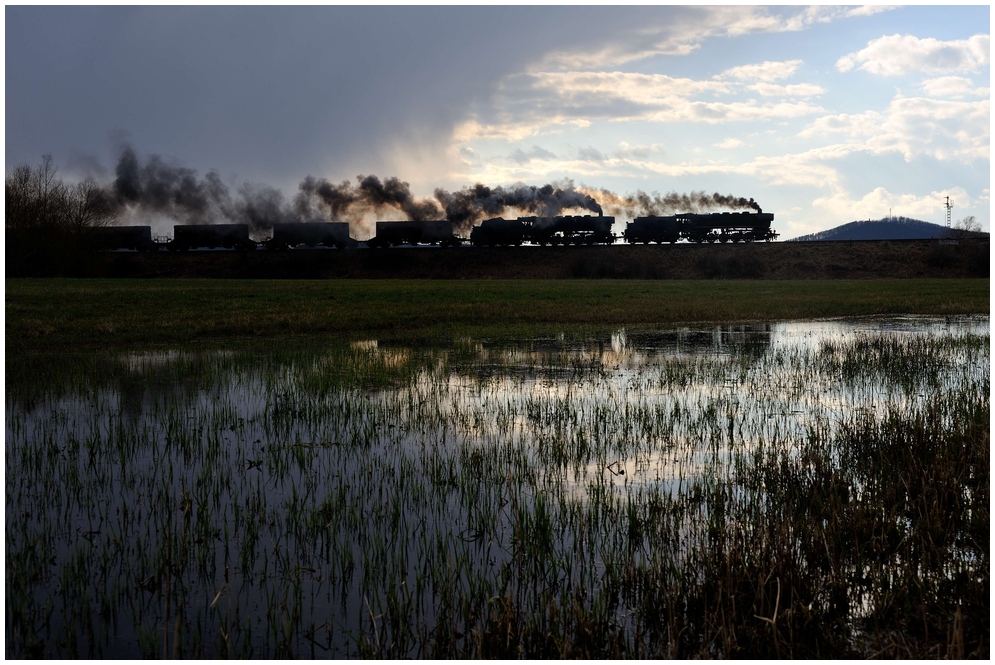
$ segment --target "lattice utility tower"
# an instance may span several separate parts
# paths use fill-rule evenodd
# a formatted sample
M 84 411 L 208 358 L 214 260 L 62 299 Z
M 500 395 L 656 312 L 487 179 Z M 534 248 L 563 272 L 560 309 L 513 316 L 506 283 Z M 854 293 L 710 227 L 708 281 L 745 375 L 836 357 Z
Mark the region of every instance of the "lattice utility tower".
M 951 211 L 954 206 L 954 202 L 947 195 L 945 204 L 946 214 L 946 226 L 949 230 L 951 227 Z

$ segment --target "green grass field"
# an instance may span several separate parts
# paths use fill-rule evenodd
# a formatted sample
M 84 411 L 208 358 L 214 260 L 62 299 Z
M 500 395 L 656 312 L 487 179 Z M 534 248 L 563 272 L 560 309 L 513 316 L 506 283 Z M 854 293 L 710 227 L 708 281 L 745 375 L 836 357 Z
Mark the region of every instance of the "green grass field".
M 351 339 L 372 336 L 380 338 L 432 338 L 532 334 L 544 331 L 579 331 L 617 326 L 649 327 L 708 321 L 746 321 L 857 316 L 877 314 L 989 314 L 989 280 L 675 281 L 600 280 L 596 281 L 408 281 L 140 280 L 6 279 L 6 349 L 13 352 L 216 343 L 278 338 Z

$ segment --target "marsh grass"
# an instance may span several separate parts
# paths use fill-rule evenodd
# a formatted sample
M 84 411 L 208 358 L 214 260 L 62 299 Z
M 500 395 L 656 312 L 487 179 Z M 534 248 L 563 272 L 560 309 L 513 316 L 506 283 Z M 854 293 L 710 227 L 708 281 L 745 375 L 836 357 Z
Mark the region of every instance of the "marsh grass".
M 578 333 L 613 331 L 620 327 L 645 328 L 703 322 L 753 321 L 897 314 L 961 315 L 990 313 L 989 282 L 977 279 L 720 281 L 586 280 L 384 280 L 10 279 L 5 281 L 6 353 L 133 348 L 175 349 L 211 345 L 222 348 L 258 341 L 310 340 L 319 345 L 372 338 L 410 343 L 414 338 L 437 342 L 461 337 L 492 338 L 503 336 L 525 339 L 543 335 L 550 329 Z
M 323 348 L 102 355 L 7 363 L 6 639 L 8 657 L 931 657 L 989 656 L 989 333 L 985 319 L 721 327 L 583 337 L 549 336 L 522 341 L 458 341 L 443 347 L 366 342 Z

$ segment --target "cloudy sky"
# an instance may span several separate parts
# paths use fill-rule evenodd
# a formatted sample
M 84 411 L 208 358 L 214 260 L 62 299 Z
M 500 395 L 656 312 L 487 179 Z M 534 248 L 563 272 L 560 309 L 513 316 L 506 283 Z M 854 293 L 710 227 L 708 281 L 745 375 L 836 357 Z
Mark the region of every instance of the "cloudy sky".
M 227 183 L 268 183 L 292 195 L 307 174 L 337 182 L 365 174 L 401 177 L 420 196 L 481 182 L 491 186 L 571 180 L 579 186 L 626 192 L 714 191 L 757 199 L 785 239 L 859 219 L 904 215 L 942 224 L 944 196 L 955 199 L 954 220 L 971 214 L 990 229 L 990 7 L 643 7 L 619 9 L 595 7 L 305 7 L 288 9 L 264 7 L 6 7 L 6 165 L 33 164 L 49 152 L 67 177 L 89 173 L 109 180 L 122 146 L 129 143 L 143 159 L 153 154 L 204 174 L 214 169 Z

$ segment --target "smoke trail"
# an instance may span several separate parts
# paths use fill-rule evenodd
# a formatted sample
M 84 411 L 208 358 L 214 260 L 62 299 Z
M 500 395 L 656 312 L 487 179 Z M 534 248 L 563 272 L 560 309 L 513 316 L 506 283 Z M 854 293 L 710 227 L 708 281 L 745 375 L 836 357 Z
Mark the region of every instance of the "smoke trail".
M 447 219 L 465 229 L 480 218 L 499 216 L 509 209 L 541 216 L 555 216 L 567 209 L 580 209 L 602 214 L 602 209 L 593 196 L 575 188 L 572 181 L 567 180 L 554 185 L 548 184 L 541 187 L 519 184 L 506 188 L 500 186 L 491 188 L 479 183 L 452 193 L 440 188 L 435 190 L 435 196 L 445 209 Z
M 294 203 L 294 209 L 300 218 L 305 220 L 319 218 L 348 222 L 354 227 L 362 228 L 367 235 L 370 231 L 368 217 L 385 215 L 420 221 L 439 219 L 442 213 L 437 204 L 431 200 L 419 199 L 411 194 L 409 184 L 395 177 L 389 177 L 382 181 L 375 175 L 364 176 L 359 175 L 356 184 L 346 181 L 336 185 L 326 180 L 308 176 L 300 184 Z
M 489 187 L 480 183 L 452 192 L 439 188 L 433 193 L 437 202 L 427 199 L 419 199 L 411 194 L 408 183 L 393 177 L 381 181 L 377 176 L 357 176 L 357 185 L 347 181 L 334 185 L 323 179 L 308 177 L 300 185 L 294 209 L 303 214 L 320 210 L 323 214 L 332 218 L 357 222 L 369 214 L 381 214 L 388 210 L 395 210 L 407 219 L 418 221 L 444 218 L 466 231 L 474 222 L 486 217 L 500 216 L 509 210 L 516 210 L 520 214 L 537 214 L 543 216 L 554 216 L 567 209 L 580 209 L 600 213 L 601 208 L 593 197 L 586 193 L 578 191 L 570 181 L 540 187 L 521 184 L 510 187 Z
M 717 193 L 709 194 L 703 191 L 684 193 L 670 192 L 663 195 L 656 192 L 651 194 L 641 191 L 621 196 L 607 189 L 587 190 L 582 188 L 581 191 L 597 196 L 611 215 L 632 219 L 639 216 L 662 215 L 671 215 L 677 213 L 691 213 L 706 212 L 722 208 L 734 210 L 744 210 L 751 209 L 760 212 L 762 208 L 751 198 L 739 197 Z
M 247 223 L 253 231 L 268 231 L 276 223 L 299 221 L 313 221 L 321 215 L 288 203 L 281 191 L 271 186 L 249 183 L 241 185 L 234 196 L 216 171 L 209 172 L 201 179 L 193 169 L 168 164 L 158 155 L 150 155 L 143 164 L 131 146 L 127 144 L 122 150 L 115 169 L 115 179 L 107 188 L 107 195 L 115 204 L 117 213 L 126 211 L 139 218 L 152 214 L 166 216 L 182 224 Z M 296 199 L 295 204 L 303 203 Z
M 580 210 L 631 218 L 644 215 L 662 215 L 680 212 L 701 212 L 720 208 L 761 210 L 753 199 L 702 192 L 650 194 L 640 191 L 622 196 L 608 190 L 576 187 L 570 179 L 541 186 L 523 184 L 490 187 L 480 183 L 451 192 L 441 188 L 434 190 L 434 199 L 413 196 L 409 184 L 396 177 L 357 176 L 356 180 L 334 184 L 325 179 L 306 176 L 291 202 L 277 189 L 266 185 L 244 184 L 233 195 L 214 170 L 199 178 L 193 169 L 170 165 L 157 155 L 151 155 L 143 164 L 131 146 L 124 146 L 116 166 L 115 179 L 105 192 L 121 212 L 125 209 L 140 216 L 154 212 L 188 224 L 225 223 L 248 223 L 254 231 L 268 230 L 276 223 L 300 221 L 346 221 L 368 234 L 371 218 L 396 218 L 418 221 L 446 218 L 464 233 L 476 222 L 487 217 L 520 215 L 555 216 L 569 210 Z

